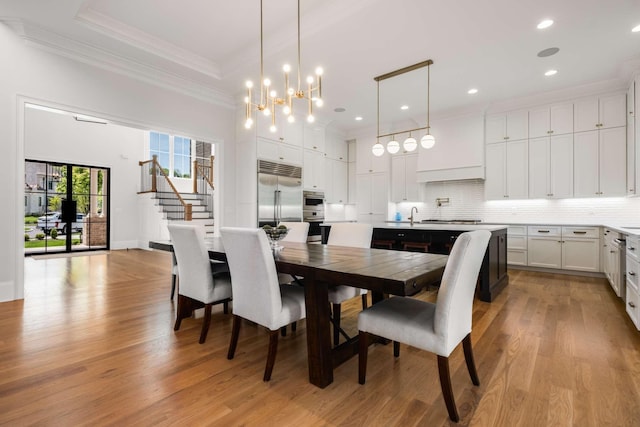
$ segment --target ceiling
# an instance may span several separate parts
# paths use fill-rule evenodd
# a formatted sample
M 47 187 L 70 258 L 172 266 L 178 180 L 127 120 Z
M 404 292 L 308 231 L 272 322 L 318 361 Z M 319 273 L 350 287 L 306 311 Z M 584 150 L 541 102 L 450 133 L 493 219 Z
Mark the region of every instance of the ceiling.
M 348 132 L 376 125 L 376 84 L 373 77 L 429 59 L 434 61 L 431 71 L 430 102 L 432 117 L 455 111 L 485 109 L 498 102 L 607 81 L 624 85 L 633 71 L 640 70 L 640 32 L 632 33 L 631 29 L 640 23 L 640 0 L 401 0 L 301 0 L 301 54 L 303 79 L 320 65 L 324 68 L 323 91 L 324 107 L 317 111 L 319 120 Z M 255 0 L 0 0 L 0 20 L 20 22 L 32 41 L 48 43 L 50 48 L 65 45 L 97 55 L 109 56 L 111 64 L 118 62 L 169 79 L 178 79 L 212 97 L 218 96 L 233 102 L 242 102 L 245 80 L 259 78 L 260 2 Z M 288 62 L 296 70 L 297 41 L 296 0 L 266 0 L 263 7 L 265 72 L 279 89 L 283 84 L 281 66 Z M 426 68 L 380 82 L 380 122 L 399 122 L 409 118 L 422 126 L 426 120 Z M 537 57 L 538 51 L 557 46 L 560 53 L 546 58 Z M 544 31 L 535 28 L 543 18 L 554 19 L 554 25 Z M 550 69 L 559 70 L 555 76 L 545 77 L 544 72 Z M 469 88 L 478 88 L 477 95 L 466 94 Z M 401 104 L 408 104 L 409 110 L 400 111 Z M 347 110 L 341 113 L 333 111 L 338 106 Z M 306 108 L 301 100 L 297 110 Z

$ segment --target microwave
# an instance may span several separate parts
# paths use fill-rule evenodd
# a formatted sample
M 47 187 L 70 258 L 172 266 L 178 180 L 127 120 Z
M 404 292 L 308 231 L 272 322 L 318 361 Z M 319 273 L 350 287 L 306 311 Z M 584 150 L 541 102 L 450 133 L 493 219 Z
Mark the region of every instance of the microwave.
M 324 196 L 324 192 L 310 191 L 303 191 L 303 210 L 318 210 L 318 208 L 322 208 L 323 211 L 325 197 Z

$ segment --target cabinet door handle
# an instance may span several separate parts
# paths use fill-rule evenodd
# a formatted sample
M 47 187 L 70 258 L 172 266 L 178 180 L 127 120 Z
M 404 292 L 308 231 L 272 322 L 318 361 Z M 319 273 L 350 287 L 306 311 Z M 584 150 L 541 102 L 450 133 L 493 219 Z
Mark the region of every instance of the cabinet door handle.
M 635 276 L 636 274 L 634 272 L 630 271 L 628 274 L 631 276 Z
M 630 307 L 634 308 L 636 307 L 634 303 L 632 302 L 630 302 L 628 303 Z
M 402 233 L 399 233 L 398 236 L 399 237 L 403 237 L 406 236 Z
M 628 250 L 633 251 L 635 251 L 636 248 L 631 246 L 630 247 L 629 245 Z
M 586 231 L 573 231 L 573 234 L 576 234 L 583 235 L 587 233 Z
M 551 231 L 547 230 L 538 230 L 538 233 L 548 233 Z

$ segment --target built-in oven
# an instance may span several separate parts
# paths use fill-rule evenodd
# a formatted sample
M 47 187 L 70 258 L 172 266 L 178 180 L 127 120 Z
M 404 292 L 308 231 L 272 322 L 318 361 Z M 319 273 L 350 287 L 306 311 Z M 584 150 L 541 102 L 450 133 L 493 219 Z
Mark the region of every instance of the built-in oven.
M 324 213 L 324 193 L 315 191 L 303 191 L 303 221 L 310 224 L 308 236 L 308 242 L 321 242 L 321 231 L 320 224 L 324 222 L 325 218 Z

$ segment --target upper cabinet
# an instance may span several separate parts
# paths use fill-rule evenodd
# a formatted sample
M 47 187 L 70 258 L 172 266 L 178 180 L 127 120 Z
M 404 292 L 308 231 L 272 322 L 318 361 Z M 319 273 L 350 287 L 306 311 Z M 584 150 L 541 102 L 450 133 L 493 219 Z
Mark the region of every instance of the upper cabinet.
M 258 137 L 285 143 L 301 147 L 303 142 L 303 123 L 299 120 L 292 123 L 288 122 L 283 114 L 276 115 L 275 126 L 275 130 L 272 132 L 272 117 L 259 114 L 256 120 L 256 131 Z
M 344 138 L 340 135 L 333 131 L 327 130 L 325 133 L 325 146 L 326 158 L 331 159 L 338 160 L 346 162 L 349 161 L 348 156 L 348 147 L 347 143 Z
M 640 128 L 636 122 L 636 108 L 640 100 L 640 96 L 636 96 L 636 88 L 640 83 L 640 76 L 632 81 L 627 94 L 627 195 L 640 195 L 640 138 L 638 135 Z
M 487 200 L 527 199 L 528 195 L 528 179 L 527 170 L 528 158 L 527 147 L 528 143 L 527 140 L 521 140 L 486 145 L 486 167 L 485 196 Z
M 529 139 L 529 198 L 568 198 L 573 196 L 573 134 L 567 134 L 533 139 Z
M 529 137 L 534 138 L 558 135 L 569 134 L 573 132 L 573 103 L 566 103 L 533 109 L 529 111 Z
M 574 102 L 574 131 L 578 132 L 625 126 L 627 113 L 626 102 L 626 93 L 617 94 L 597 97 L 585 98 Z
M 310 150 L 323 153 L 324 156 L 325 148 L 325 129 L 324 127 L 309 125 L 304 125 L 304 148 Z
M 374 156 L 371 150 L 375 140 L 375 137 L 370 139 L 368 138 L 358 139 L 356 143 L 356 173 L 361 174 L 383 172 L 389 172 L 389 155 L 385 153 L 381 156 Z
M 417 181 L 417 166 L 418 154 L 404 154 L 400 155 L 394 155 L 391 160 L 391 202 L 420 202 L 421 198 L 419 194 L 419 187 Z
M 626 192 L 626 131 L 623 127 L 576 133 L 574 137 L 574 197 L 624 196 Z
M 528 111 L 522 110 L 490 115 L 486 117 L 486 133 L 485 142 L 490 143 L 528 139 Z

